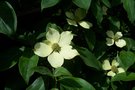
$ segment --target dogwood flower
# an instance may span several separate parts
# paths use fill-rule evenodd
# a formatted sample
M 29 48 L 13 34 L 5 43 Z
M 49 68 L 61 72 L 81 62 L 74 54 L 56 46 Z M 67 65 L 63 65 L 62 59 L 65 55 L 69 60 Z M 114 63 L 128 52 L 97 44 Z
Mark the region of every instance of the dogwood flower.
M 64 31 L 60 34 L 58 31 L 53 28 L 49 28 L 48 32 L 46 34 L 46 40 L 42 41 L 44 42 L 40 42 L 36 44 L 35 43 L 34 49 L 34 53 L 39 56 L 42 57 L 46 57 L 48 56 L 48 58 L 47 58 L 49 63 L 51 64 L 51 66 L 55 68 L 60 67 L 63 65 L 64 61 L 64 59 L 71 59 L 75 57 L 76 55 L 80 55 L 79 54 L 76 49 L 73 49 L 71 45 L 70 46 L 71 42 L 72 38 L 73 40 L 73 34 L 69 31 Z
M 78 25 L 78 24 L 82 27 L 86 29 L 90 29 L 92 27 L 92 23 L 91 23 L 87 21 L 81 21 L 86 15 L 86 11 L 80 8 L 76 9 L 74 13 L 70 11 L 68 11 L 65 13 L 68 18 L 66 19 L 69 25 L 72 25 L 77 27 Z
M 114 31 L 107 31 L 106 33 L 109 38 L 106 38 L 107 43 L 106 41 L 107 46 L 111 46 L 115 43 L 116 46 L 121 48 L 125 46 L 126 46 L 126 41 L 123 39 L 119 39 L 123 36 L 121 32 L 116 32 L 115 36 L 113 32 Z
M 104 60 L 102 65 L 103 70 L 107 70 L 108 71 L 107 73 L 107 76 L 112 76 L 112 77 L 115 76 L 116 74 L 125 72 L 125 70 L 122 67 L 119 67 L 119 63 L 116 60 L 113 60 L 110 66 L 110 64 L 109 60 L 106 59 L 106 60 Z M 109 71 L 108 70 L 109 70 Z

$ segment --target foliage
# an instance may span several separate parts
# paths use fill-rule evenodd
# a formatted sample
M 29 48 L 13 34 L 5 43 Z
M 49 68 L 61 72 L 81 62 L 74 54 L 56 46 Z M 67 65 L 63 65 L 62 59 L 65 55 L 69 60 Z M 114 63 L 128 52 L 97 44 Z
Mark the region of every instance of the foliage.
M 135 26 L 135 0 L 70 0 L 0 0 L 0 40 L 1 44 L 0 51 L 0 76 L 1 90 L 134 90 L 135 88 L 135 36 L 134 38 L 135 32 L 134 30 Z M 61 55 L 63 55 L 61 66 L 53 68 L 50 64 L 50 54 L 55 53 L 55 55 L 51 56 L 51 60 L 54 60 L 58 65 L 57 61 L 62 58 L 57 56 L 56 52 L 61 53 L 62 49 L 66 47 L 70 49 L 65 49 Z M 35 49 L 42 56 L 41 49 L 45 47 L 52 48 L 49 54 L 44 57 L 38 56 L 35 52 Z M 53 41 L 54 37 L 58 38 L 58 34 L 60 36 L 58 43 Z M 34 46 L 41 41 L 43 46 Z M 49 52 L 48 48 L 42 50 L 43 53 Z M 109 70 L 117 75 L 108 75 Z M 63 46 L 59 45 L 62 43 L 68 43 L 68 45 Z M 104 61 L 108 60 L 106 65 Z M 108 69 L 104 70 L 103 66 Z M 112 62 L 110 66 L 108 62 Z M 121 73 L 119 69 L 123 70 Z M 118 61 L 114 63 L 113 61 Z M 51 63 L 55 64 L 51 61 Z

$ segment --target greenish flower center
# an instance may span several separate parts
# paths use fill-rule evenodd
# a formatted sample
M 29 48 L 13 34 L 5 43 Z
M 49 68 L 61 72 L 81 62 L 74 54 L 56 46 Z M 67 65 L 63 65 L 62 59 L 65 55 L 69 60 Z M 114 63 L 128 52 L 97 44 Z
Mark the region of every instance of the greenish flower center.
M 117 67 L 114 65 L 111 67 L 111 71 L 115 73 L 119 72 L 118 71 Z
M 58 44 L 59 43 L 54 43 L 52 46 L 53 51 L 58 52 L 62 49 L 61 48 Z

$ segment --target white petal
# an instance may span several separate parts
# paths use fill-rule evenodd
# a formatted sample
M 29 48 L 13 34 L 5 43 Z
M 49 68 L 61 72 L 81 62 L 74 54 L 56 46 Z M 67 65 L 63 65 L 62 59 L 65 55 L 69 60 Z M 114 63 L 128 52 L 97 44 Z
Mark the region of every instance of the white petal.
M 112 76 L 112 77 L 116 75 L 117 74 L 111 71 L 110 70 L 107 74 L 107 76 Z
M 59 32 L 53 28 L 49 28 L 49 30 L 47 32 L 46 36 L 47 40 L 53 43 L 58 43 L 60 36 Z
M 125 46 L 126 46 L 126 41 L 124 39 L 120 39 L 116 41 L 115 42 L 116 46 L 121 48 Z
M 118 67 L 118 73 L 122 73 L 126 71 L 124 69 L 120 67 L 119 69 Z
M 48 56 L 48 61 L 51 65 L 52 67 L 57 68 L 62 66 L 64 62 L 64 58 L 58 53 L 56 52 L 54 52 Z
M 71 59 L 78 55 L 79 55 L 79 54 L 76 49 L 72 49 L 72 46 L 65 46 L 61 48 L 60 55 L 61 55 L 66 59 Z
M 51 46 L 47 45 L 44 43 L 37 43 L 36 45 L 35 43 L 34 49 L 34 53 L 39 56 L 41 57 L 45 57 L 49 55 L 53 50 L 52 50 Z
M 70 44 L 71 44 L 71 40 L 73 39 L 73 34 L 69 31 L 65 31 L 61 33 L 60 40 L 58 44 L 61 46 L 66 46 Z
M 78 22 L 80 26 L 81 26 L 86 29 L 90 29 L 92 27 L 92 23 L 91 23 L 87 21 L 82 21 Z
M 119 66 L 119 63 L 115 60 L 113 60 L 111 65 L 113 66 L 117 66 L 115 67 Z
M 106 41 L 107 46 L 112 46 L 114 43 L 114 39 L 106 38 L 107 43 Z
M 121 32 L 116 32 L 115 37 L 117 39 L 121 38 L 123 36 Z
M 114 38 L 114 34 L 113 31 L 107 31 L 106 33 L 108 37 L 113 38 Z
M 103 70 L 110 70 L 111 68 L 111 66 L 109 60 L 104 60 L 102 66 Z
M 76 21 L 69 19 L 67 19 L 68 24 L 71 25 L 78 27 L 76 26 L 78 26 L 76 22 Z

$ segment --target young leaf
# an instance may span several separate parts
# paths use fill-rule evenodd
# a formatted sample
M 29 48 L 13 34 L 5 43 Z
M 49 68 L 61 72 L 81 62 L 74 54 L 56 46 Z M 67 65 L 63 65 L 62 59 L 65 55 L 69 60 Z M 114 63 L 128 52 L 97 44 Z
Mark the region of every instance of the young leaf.
M 13 8 L 8 2 L 4 1 L 5 2 L 0 2 L 0 33 L 2 33 L 8 36 L 10 36 L 16 32 L 17 24 L 17 18 L 15 12 Z
M 45 90 L 45 87 L 43 79 L 40 77 L 36 79 L 26 90 Z
M 85 9 L 86 11 L 90 8 L 91 2 L 91 0 L 72 0 L 74 4 L 81 8 Z
M 53 75 L 56 77 L 63 76 L 63 75 L 66 76 L 64 75 L 68 76 L 72 76 L 72 75 L 67 69 L 63 67 L 58 67 L 60 68 L 56 68 L 54 71 Z
M 80 55 L 80 56 L 83 60 L 86 65 L 97 69 L 100 70 L 101 68 L 101 64 L 91 52 L 87 49 L 82 47 L 78 47 L 77 49 Z
M 126 70 L 132 65 L 135 63 L 135 54 L 130 51 L 121 51 L 119 57 L 119 59 L 118 59 L 122 67 Z
M 134 23 L 135 19 L 135 0 L 129 0 L 131 1 L 125 0 L 123 0 L 123 6 L 126 11 L 128 15 L 129 20 L 133 23 Z
M 48 8 L 54 6 L 58 3 L 59 3 L 60 0 L 42 0 L 41 3 L 41 7 L 42 11 L 44 8 Z
M 44 75 L 52 76 L 52 72 L 47 68 L 43 66 L 36 66 L 38 67 L 34 67 L 33 70 L 33 71 L 41 74 Z
M 116 75 L 112 78 L 111 82 L 112 81 L 120 81 L 120 80 L 124 81 L 128 81 L 135 80 L 135 73 L 126 73 L 128 74 L 124 73 L 120 73 Z
M 34 73 L 33 68 L 37 66 L 38 60 L 38 56 L 34 55 L 30 57 L 21 56 L 19 62 L 19 71 L 21 75 L 27 84 L 28 84 L 30 78 Z

